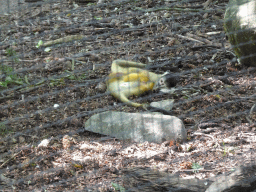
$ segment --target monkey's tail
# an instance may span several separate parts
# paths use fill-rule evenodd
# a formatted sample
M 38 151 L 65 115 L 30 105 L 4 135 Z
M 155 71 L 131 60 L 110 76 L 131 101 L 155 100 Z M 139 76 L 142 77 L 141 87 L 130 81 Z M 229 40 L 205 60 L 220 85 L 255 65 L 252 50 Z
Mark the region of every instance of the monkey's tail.
M 128 105 L 135 107 L 143 107 L 144 104 L 142 104 L 130 101 L 124 94 L 120 94 L 122 95 L 119 95 L 120 100 Z

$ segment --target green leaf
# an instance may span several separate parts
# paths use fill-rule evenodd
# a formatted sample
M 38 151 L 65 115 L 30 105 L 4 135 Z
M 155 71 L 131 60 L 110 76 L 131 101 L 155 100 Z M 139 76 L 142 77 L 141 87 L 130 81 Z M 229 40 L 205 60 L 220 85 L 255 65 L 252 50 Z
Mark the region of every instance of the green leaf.
M 75 61 L 76 60 L 72 59 L 72 63 L 71 70 L 74 71 L 74 67 Z
M 5 82 L 0 82 L 0 86 L 5 87 L 7 87 L 7 83 Z
M 36 85 L 40 85 L 44 83 L 46 81 L 44 79 L 42 80 L 37 83 L 36 84 Z
M 121 192 L 125 192 L 125 188 L 120 185 L 116 183 L 111 183 L 112 187 L 117 191 L 119 190 Z
M 43 41 L 41 40 L 39 40 L 38 45 L 37 43 L 36 48 L 39 48 L 42 44 L 43 46 Z
M 46 52 L 50 52 L 51 50 L 52 49 L 48 47 L 43 50 Z
M 5 80 L 7 82 L 12 82 L 12 80 L 11 76 L 7 76 Z
M 23 83 L 23 81 L 21 80 L 14 80 L 13 82 L 19 85 L 22 85 Z
M 30 84 L 28 80 L 27 74 L 26 76 L 25 74 L 24 80 L 26 84 Z
M 101 20 L 102 18 L 103 17 L 98 17 L 94 16 L 95 19 L 97 20 Z
M 195 173 L 198 172 L 198 169 L 203 168 L 197 163 L 192 163 L 192 169 L 194 169 L 193 173 L 194 171 Z

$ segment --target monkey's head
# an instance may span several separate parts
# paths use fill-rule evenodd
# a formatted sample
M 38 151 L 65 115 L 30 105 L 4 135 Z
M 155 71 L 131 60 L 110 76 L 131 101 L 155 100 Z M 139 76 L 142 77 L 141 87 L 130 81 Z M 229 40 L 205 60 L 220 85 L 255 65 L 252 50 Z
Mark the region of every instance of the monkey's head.
M 179 80 L 178 76 L 175 76 L 175 75 L 168 72 L 165 72 L 160 78 L 158 81 L 158 83 L 157 87 L 160 88 L 171 88 L 176 86 L 176 85 L 179 81 Z

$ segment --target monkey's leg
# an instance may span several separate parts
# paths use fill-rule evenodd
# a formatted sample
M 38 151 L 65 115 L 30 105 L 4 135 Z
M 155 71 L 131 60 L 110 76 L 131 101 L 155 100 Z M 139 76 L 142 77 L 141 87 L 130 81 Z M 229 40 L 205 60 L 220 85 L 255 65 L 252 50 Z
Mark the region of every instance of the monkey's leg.
M 139 85 L 135 87 L 131 86 L 119 91 L 118 93 L 118 90 L 114 91 L 111 91 L 111 93 L 114 97 L 118 99 L 122 102 L 127 104 L 128 105 L 136 107 L 143 107 L 145 110 L 148 105 L 144 103 L 143 104 L 137 103 L 129 100 L 128 97 L 133 95 L 138 96 L 145 92 L 152 90 L 154 86 L 154 83 L 152 82 L 144 83 L 142 82 L 138 84 Z
M 128 105 L 135 107 L 141 107 L 144 105 L 142 104 L 130 101 L 124 93 L 119 93 L 121 94 L 113 93 L 115 94 L 111 94 L 122 102 Z
M 138 96 L 145 92 L 152 90 L 154 86 L 154 83 L 152 82 L 145 83 L 141 82 L 139 86 L 131 88 L 132 89 L 127 89 L 124 93 L 124 97 L 122 97 L 123 101 L 122 99 L 121 101 L 126 103 L 132 106 L 137 107 L 143 107 L 145 109 L 148 105 L 144 103 L 142 104 L 138 104 L 140 103 L 133 102 L 128 99 L 128 97 L 133 95 Z

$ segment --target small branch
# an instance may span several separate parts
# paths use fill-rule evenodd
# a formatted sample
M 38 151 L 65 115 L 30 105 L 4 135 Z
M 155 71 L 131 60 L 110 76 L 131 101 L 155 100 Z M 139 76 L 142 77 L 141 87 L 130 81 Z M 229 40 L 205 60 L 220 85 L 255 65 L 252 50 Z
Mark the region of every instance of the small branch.
M 10 158 L 5 161 L 0 167 L 0 169 L 12 159 L 18 155 L 20 152 L 21 154 L 21 151 L 15 154 Z
M 178 37 L 189 40 L 193 41 L 204 44 L 204 42 L 197 40 L 193 38 L 188 37 L 180 35 L 177 35 Z

